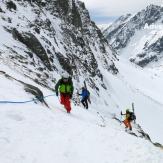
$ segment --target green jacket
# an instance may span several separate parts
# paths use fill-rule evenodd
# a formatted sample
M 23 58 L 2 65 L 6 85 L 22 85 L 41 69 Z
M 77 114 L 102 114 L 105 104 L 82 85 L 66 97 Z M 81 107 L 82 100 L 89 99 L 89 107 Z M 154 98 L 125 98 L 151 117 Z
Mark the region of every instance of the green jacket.
M 126 119 L 128 119 L 129 121 L 130 117 L 130 112 L 126 112 Z
M 67 82 L 64 82 L 63 79 L 60 79 L 57 83 L 55 87 L 55 91 L 58 92 L 58 89 L 60 93 L 69 94 L 73 94 L 74 87 L 73 86 L 72 80 L 70 77 Z

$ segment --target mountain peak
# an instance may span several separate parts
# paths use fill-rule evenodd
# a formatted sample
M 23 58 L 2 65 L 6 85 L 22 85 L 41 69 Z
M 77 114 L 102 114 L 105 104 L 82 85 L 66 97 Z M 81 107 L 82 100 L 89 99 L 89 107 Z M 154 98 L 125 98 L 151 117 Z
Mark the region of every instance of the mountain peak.
M 132 54 L 129 60 L 143 67 L 147 65 L 152 62 L 154 62 L 160 59 L 162 55 L 160 55 L 162 52 L 162 39 L 161 39 L 163 36 L 161 31 L 162 27 L 161 28 L 163 21 L 163 7 L 156 5 L 151 4 L 144 9 L 134 15 L 130 15 L 122 16 L 113 23 L 104 33 L 104 34 L 108 40 L 108 41 L 120 54 L 122 50 L 127 53 L 132 51 Z M 154 29 L 148 30 L 147 26 L 151 26 L 152 25 L 156 28 Z M 133 44 L 141 47 L 141 51 L 138 47 L 133 48 Z M 125 51 L 126 47 L 128 47 L 127 50 L 126 49 Z M 146 33 L 148 33 L 148 37 L 147 35 Z
M 151 4 L 147 6 L 146 9 L 147 10 L 157 9 L 161 9 L 162 7 L 158 5 L 152 4 Z

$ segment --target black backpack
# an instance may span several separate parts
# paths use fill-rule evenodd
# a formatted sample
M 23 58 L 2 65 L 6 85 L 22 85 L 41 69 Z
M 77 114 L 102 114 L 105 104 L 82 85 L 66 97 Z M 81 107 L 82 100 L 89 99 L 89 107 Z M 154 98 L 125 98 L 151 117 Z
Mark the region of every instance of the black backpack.
M 136 120 L 136 114 L 135 116 L 134 112 L 130 112 L 130 118 L 129 118 L 131 121 Z

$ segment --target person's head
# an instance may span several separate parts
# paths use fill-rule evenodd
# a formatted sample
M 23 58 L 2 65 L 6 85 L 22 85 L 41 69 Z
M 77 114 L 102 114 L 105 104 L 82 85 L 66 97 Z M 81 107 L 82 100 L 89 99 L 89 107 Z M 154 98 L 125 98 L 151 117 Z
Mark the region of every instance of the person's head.
M 129 109 L 126 109 L 126 113 L 129 113 L 130 112 Z
M 64 82 L 68 82 L 69 78 L 69 74 L 67 73 L 63 73 L 62 76 L 62 78 Z
M 82 90 L 85 90 L 87 88 L 83 87 L 82 86 Z

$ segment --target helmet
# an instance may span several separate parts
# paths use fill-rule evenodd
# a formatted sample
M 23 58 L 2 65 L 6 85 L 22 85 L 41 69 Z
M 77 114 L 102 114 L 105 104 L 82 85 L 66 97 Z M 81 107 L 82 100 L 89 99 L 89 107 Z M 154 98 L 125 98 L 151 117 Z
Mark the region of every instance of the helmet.
M 126 112 L 130 112 L 129 109 L 126 109 Z
M 62 76 L 62 78 L 67 79 L 69 78 L 69 74 L 67 73 L 63 73 Z

